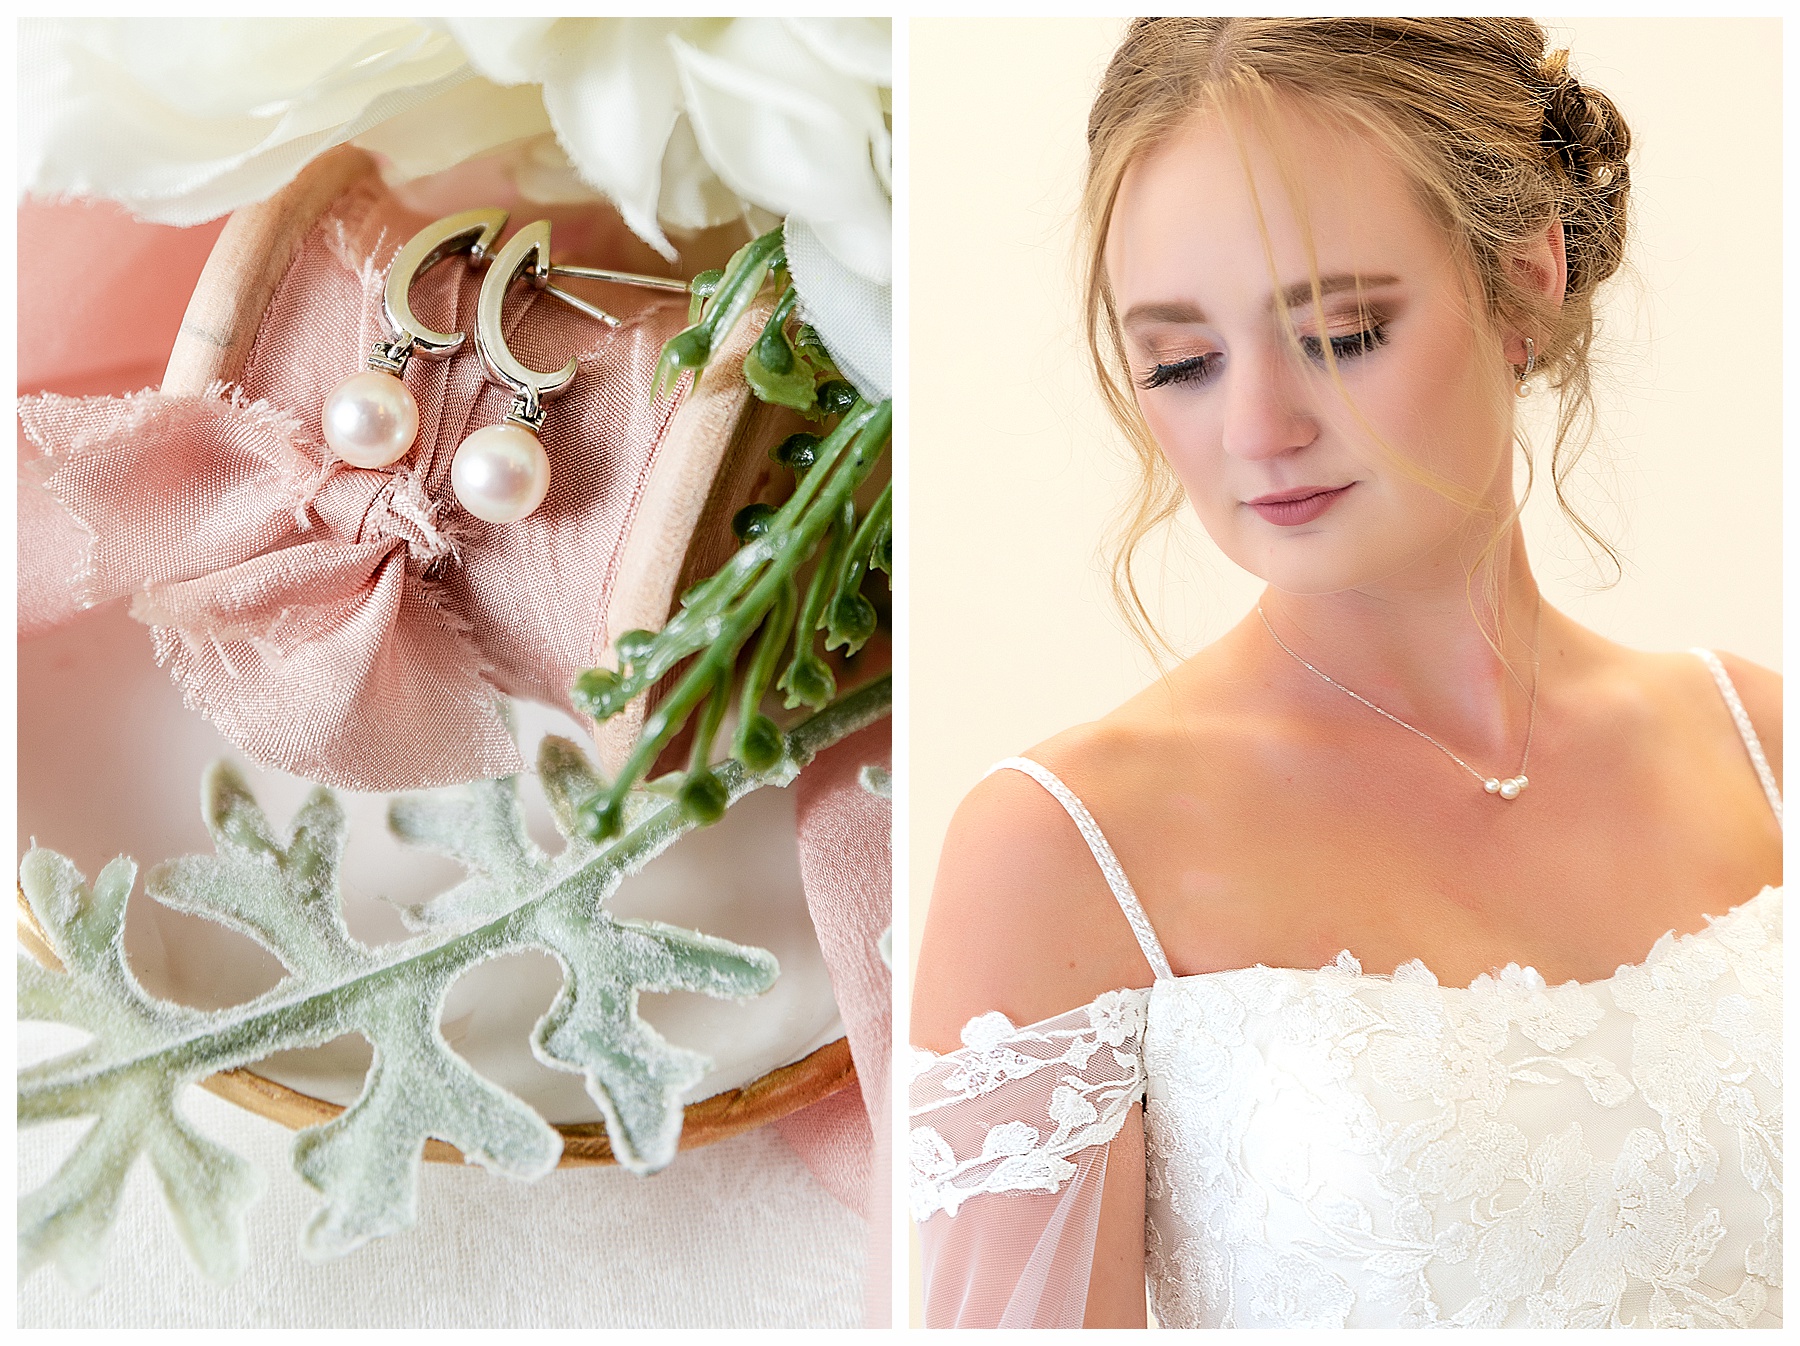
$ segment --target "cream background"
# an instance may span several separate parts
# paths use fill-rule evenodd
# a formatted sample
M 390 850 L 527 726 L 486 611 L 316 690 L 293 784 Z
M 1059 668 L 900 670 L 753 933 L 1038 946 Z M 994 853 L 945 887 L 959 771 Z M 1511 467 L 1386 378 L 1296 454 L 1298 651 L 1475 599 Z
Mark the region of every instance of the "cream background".
M 1076 219 L 1088 102 L 1126 21 L 1106 20 L 916 20 L 911 24 L 910 653 L 910 933 L 916 955 L 943 833 L 958 801 L 993 762 L 1115 707 L 1156 675 L 1113 607 L 1099 540 L 1132 481 L 1128 451 L 1095 392 L 1081 335 Z M 1780 668 L 1781 32 L 1778 20 L 1546 20 L 1581 76 L 1613 96 L 1634 131 L 1632 274 L 1615 283 L 1603 315 L 1599 436 L 1572 492 L 1625 555 L 1625 578 L 1612 590 L 1593 592 L 1596 572 L 1540 479 L 1526 517 L 1530 552 L 1548 600 L 1610 637 L 1647 649 L 1705 644 Z M 1262 586 L 1218 554 L 1186 514 L 1172 536 L 1160 597 L 1164 628 L 1180 651 L 1196 650 L 1240 618 Z M 1159 544 L 1152 538 L 1139 561 L 1154 596 Z

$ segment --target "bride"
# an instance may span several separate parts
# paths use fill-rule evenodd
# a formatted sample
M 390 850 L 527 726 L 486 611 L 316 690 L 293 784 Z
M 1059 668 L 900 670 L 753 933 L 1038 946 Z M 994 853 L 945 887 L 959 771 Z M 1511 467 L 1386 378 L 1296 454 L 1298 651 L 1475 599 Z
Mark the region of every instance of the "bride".
M 1515 393 L 1560 398 L 1551 474 L 1576 449 L 1587 409 L 1595 291 L 1620 265 L 1627 222 L 1629 129 L 1605 95 L 1581 83 L 1528 19 L 1139 19 L 1110 64 L 1089 121 L 1090 335 L 1110 403 L 1157 479 L 1182 492 L 1219 548 L 1268 586 L 1238 625 L 1113 713 L 1000 764 L 960 807 L 942 855 L 915 979 L 911 1156 L 930 1325 L 1143 1325 L 1146 1279 L 1159 1322 L 1174 1325 L 1767 1325 L 1780 1323 L 1780 678 L 1726 653 L 1644 654 L 1612 643 L 1543 603 L 1525 554 L 1513 484 Z

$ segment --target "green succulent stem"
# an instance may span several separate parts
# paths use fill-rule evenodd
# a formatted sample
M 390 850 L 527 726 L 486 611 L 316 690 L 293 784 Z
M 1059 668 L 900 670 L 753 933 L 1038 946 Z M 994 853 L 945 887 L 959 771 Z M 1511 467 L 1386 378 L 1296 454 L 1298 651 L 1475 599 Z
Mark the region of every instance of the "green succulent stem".
M 815 632 L 824 626 L 824 610 L 856 525 L 855 501 L 846 497 L 840 504 L 826 544 L 826 549 L 811 577 L 795 628 L 792 659 L 776 685 L 789 693 L 786 705 L 791 709 L 803 703 L 819 707 L 835 695 L 835 680 L 814 649 Z
M 690 759 L 690 770 L 699 771 L 710 764 L 712 747 L 729 701 L 730 678 L 728 669 L 725 675 L 717 678 L 696 722 Z
M 749 668 L 744 677 L 740 695 L 738 723 L 731 755 L 753 767 L 758 765 L 759 747 L 767 743 L 774 726 L 761 712 L 760 707 L 772 684 L 781 652 L 794 621 L 798 599 L 796 579 L 791 574 L 783 580 L 772 609 L 763 622 Z
M 892 486 L 891 481 L 884 489 L 861 523 L 851 543 L 844 578 L 834 596 L 853 591 L 866 572 L 878 538 L 890 523 L 892 507 Z
M 771 572 L 790 575 L 810 556 L 839 501 L 855 491 L 884 450 L 891 430 L 891 404 L 863 404 L 851 411 L 819 446 L 816 464 L 769 520 L 767 531 L 735 552 L 719 572 L 684 595 L 682 608 L 632 657 L 622 659 L 623 668 L 598 691 L 577 684 L 574 698 L 578 708 L 601 721 L 619 712 L 679 662 L 725 636 L 736 618 L 744 617 L 743 596 Z M 829 480 L 832 504 L 815 508 L 812 504 Z M 833 471 L 848 455 L 849 474 Z M 747 627 L 735 644 L 741 646 Z
M 856 531 L 843 559 L 838 577 L 825 611 L 828 650 L 843 644 L 849 654 L 857 651 L 873 632 L 875 616 L 872 605 L 861 595 L 860 589 L 879 540 L 891 523 L 892 487 L 889 483 Z
M 714 350 L 753 304 L 772 268 L 782 262 L 782 232 L 778 228 L 751 241 L 734 254 L 705 304 L 699 319 L 667 343 L 657 365 L 651 392 L 655 397 L 674 385 L 684 371 L 703 369 Z
M 797 307 L 799 296 L 797 290 L 790 282 L 783 291 L 765 326 L 765 332 L 772 330 L 779 332 L 784 332 L 785 325 Z
M 798 291 L 790 285 L 782 293 L 761 334 L 746 355 L 743 368 L 746 382 L 763 402 L 787 407 L 817 420 L 821 416 L 816 394 L 817 382 L 813 365 L 798 353 L 784 329 L 798 302 Z
M 689 284 L 690 300 L 687 320 L 690 326 L 698 321 L 704 309 L 706 301 L 712 297 L 724 275 L 724 271 L 715 269 L 698 273 Z
M 844 419 L 853 431 L 833 447 L 838 431 L 821 448 L 821 466 L 773 516 L 767 534 L 741 548 L 723 570 L 691 591 L 686 605 L 656 639 L 656 647 L 609 691 L 615 710 L 627 695 L 646 687 L 684 654 L 705 650 L 647 719 L 626 763 L 611 786 L 596 793 L 581 808 L 588 835 L 601 839 L 623 825 L 620 805 L 626 793 L 647 772 L 719 678 L 729 678 L 740 650 L 776 603 L 780 593 L 834 522 L 853 507 L 853 496 L 885 450 L 891 427 L 891 405 L 885 402 L 876 407 L 861 406 Z

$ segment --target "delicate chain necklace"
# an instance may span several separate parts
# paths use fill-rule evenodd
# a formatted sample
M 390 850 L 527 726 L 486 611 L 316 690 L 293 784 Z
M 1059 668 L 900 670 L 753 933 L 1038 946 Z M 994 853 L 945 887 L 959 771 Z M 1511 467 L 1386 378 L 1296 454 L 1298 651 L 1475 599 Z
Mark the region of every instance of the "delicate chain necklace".
M 1298 654 L 1277 636 L 1259 601 L 1256 610 L 1270 636 L 1285 653 L 1321 679 L 1390 721 L 1427 741 L 1481 782 L 1486 793 L 1509 801 L 1517 798 L 1530 782 L 1525 774 L 1535 725 L 1540 664 L 1539 639 L 1541 632 L 1542 599 L 1540 592 L 1534 622 L 1533 655 L 1533 675 L 1527 733 L 1518 773 L 1511 778 L 1486 777 L 1436 738 L 1396 716 L 1334 679 Z

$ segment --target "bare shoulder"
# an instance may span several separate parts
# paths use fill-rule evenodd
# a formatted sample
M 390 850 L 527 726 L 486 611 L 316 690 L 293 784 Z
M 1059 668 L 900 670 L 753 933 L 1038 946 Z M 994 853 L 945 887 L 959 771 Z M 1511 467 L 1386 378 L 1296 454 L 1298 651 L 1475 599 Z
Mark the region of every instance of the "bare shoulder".
M 1727 672 L 1752 723 L 1775 777 L 1780 780 L 1782 772 L 1782 698 L 1783 680 L 1779 673 L 1732 654 L 1720 652 L 1716 655 Z
M 1121 910 L 1073 819 L 1045 787 L 1023 771 L 1000 770 L 983 779 L 962 802 L 951 821 L 940 857 L 914 981 L 911 1034 L 915 1044 L 939 1051 L 953 1050 L 968 1019 L 996 1010 L 1023 1025 L 1084 1005 L 1106 990 L 1147 985 L 1152 977 Z M 1104 721 L 1070 730 L 1031 749 L 1026 755 L 1061 778 L 1067 773 L 1079 796 L 1083 764 L 1106 760 L 1115 731 Z
M 1709 733 L 1737 738 L 1710 672 L 1689 652 L 1644 652 L 1608 643 L 1604 647 L 1608 656 L 1602 666 L 1609 673 L 1605 685 L 1612 693 L 1607 706 L 1622 728 L 1638 727 L 1649 731 L 1667 715 L 1700 716 Z M 1715 653 L 1742 703 L 1776 777 L 1780 779 L 1782 755 L 1782 678 L 1778 673 L 1733 654 L 1719 651 Z

